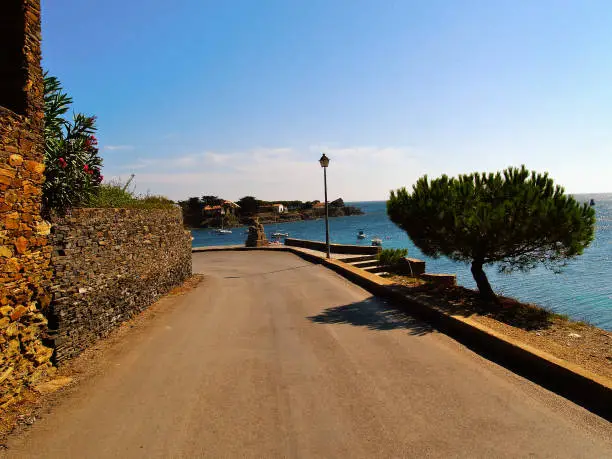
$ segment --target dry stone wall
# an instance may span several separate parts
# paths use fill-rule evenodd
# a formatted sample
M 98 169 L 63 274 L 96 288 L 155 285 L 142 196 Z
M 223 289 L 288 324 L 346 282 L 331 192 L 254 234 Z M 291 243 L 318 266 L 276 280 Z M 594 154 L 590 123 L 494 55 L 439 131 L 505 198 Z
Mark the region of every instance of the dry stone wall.
M 40 63 L 40 6 L 37 0 L 0 2 L 0 24 L 3 29 L 1 46 L 6 47 L 7 52 L 0 55 L 0 103 L 9 103 L 7 107 L 0 107 L 0 411 L 18 399 L 23 388 L 40 380 L 51 370 L 50 359 L 53 350 L 44 345 L 46 322 L 43 312 L 49 303 L 48 285 L 51 274 L 49 265 L 50 249 L 47 245 L 49 226 L 41 217 L 41 190 L 44 179 L 43 150 L 43 84 Z
M 183 229 L 181 209 L 81 209 L 73 210 L 71 215 L 53 220 L 51 243 L 53 247 L 52 262 L 54 273 L 52 287 L 53 298 L 49 315 L 49 333 L 54 341 L 56 362 L 61 362 L 76 355 L 124 321 L 146 308 L 160 296 L 181 283 L 191 275 L 191 234 Z

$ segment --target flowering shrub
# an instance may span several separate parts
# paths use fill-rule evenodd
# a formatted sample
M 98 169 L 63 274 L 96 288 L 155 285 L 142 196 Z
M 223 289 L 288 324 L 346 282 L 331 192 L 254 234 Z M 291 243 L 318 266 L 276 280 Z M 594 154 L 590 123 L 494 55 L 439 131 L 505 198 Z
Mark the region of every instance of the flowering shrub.
M 43 205 L 46 212 L 56 211 L 62 213 L 71 208 L 83 205 L 90 201 L 97 192 L 103 179 L 101 172 L 102 160 L 99 155 L 95 134 L 96 128 L 96 117 L 75 113 L 72 120 L 63 118 L 73 101 L 64 91 L 58 79 L 45 74 L 44 82 L 45 90 L 45 172 L 45 182 L 43 186 Z

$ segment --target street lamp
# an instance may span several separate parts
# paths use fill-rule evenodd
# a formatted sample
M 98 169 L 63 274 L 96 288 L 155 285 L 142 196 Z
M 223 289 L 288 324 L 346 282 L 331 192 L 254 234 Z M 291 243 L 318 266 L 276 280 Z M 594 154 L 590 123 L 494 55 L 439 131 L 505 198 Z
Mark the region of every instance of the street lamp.
M 330 159 L 323 153 L 319 161 L 321 166 L 324 171 L 324 179 L 325 201 L 325 218 L 326 238 L 326 242 L 327 258 L 329 259 L 331 258 L 330 251 L 329 228 L 328 219 L 328 208 L 327 187 L 326 174 L 326 170 L 329 164 Z

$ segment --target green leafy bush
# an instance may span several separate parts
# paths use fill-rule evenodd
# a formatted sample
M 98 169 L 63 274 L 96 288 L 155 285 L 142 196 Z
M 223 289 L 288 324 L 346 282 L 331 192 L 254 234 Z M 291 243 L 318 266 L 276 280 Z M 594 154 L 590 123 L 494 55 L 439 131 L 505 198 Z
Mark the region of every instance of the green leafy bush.
M 101 172 L 102 160 L 98 153 L 97 140 L 94 134 L 96 130 L 96 117 L 75 112 L 71 121 L 64 117 L 73 101 L 63 89 L 58 79 L 45 73 L 44 84 L 45 122 L 44 136 L 45 140 L 45 182 L 43 186 L 43 205 L 46 213 L 54 211 L 62 213 L 71 208 L 80 206 L 88 202 L 95 194 L 103 179 Z
M 138 196 L 129 188 L 134 176 L 132 176 L 125 184 L 118 180 L 101 185 L 96 194 L 92 196 L 85 207 L 96 208 L 139 208 L 143 209 L 170 208 L 176 206 L 173 201 L 163 196 L 151 195 Z
M 107 207 L 117 208 L 130 207 L 137 200 L 130 191 L 115 183 L 108 183 L 101 185 L 96 195 L 92 196 L 87 205 L 87 207 L 100 207 L 98 208 Z
M 387 266 L 393 266 L 397 265 L 402 262 L 408 253 L 408 249 L 402 248 L 404 249 L 383 249 L 377 256 L 379 264 Z

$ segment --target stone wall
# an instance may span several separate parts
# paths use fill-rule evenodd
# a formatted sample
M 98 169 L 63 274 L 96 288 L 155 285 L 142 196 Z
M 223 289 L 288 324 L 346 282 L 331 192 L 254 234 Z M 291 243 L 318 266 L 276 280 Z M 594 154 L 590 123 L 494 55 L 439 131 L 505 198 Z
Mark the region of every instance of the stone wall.
M 38 0 L 0 1 L 0 48 L 0 105 L 5 104 L 0 109 L 0 410 L 17 400 L 23 387 L 38 382 L 50 369 L 49 359 L 53 350 L 42 344 L 47 323 L 42 312 L 49 302 L 48 284 L 51 273 L 49 266 L 50 250 L 47 246 L 48 225 L 41 217 L 41 190 L 44 179 L 43 150 L 43 83 L 40 62 L 40 6 Z
M 52 261 L 54 272 L 52 287 L 53 298 L 49 315 L 49 333 L 54 340 L 55 352 L 54 360 L 59 363 L 79 353 L 122 322 L 146 308 L 160 296 L 181 283 L 191 275 L 191 235 L 184 230 L 181 211 L 178 207 L 173 209 L 77 209 L 64 218 L 54 218 L 50 242 L 53 246 Z

